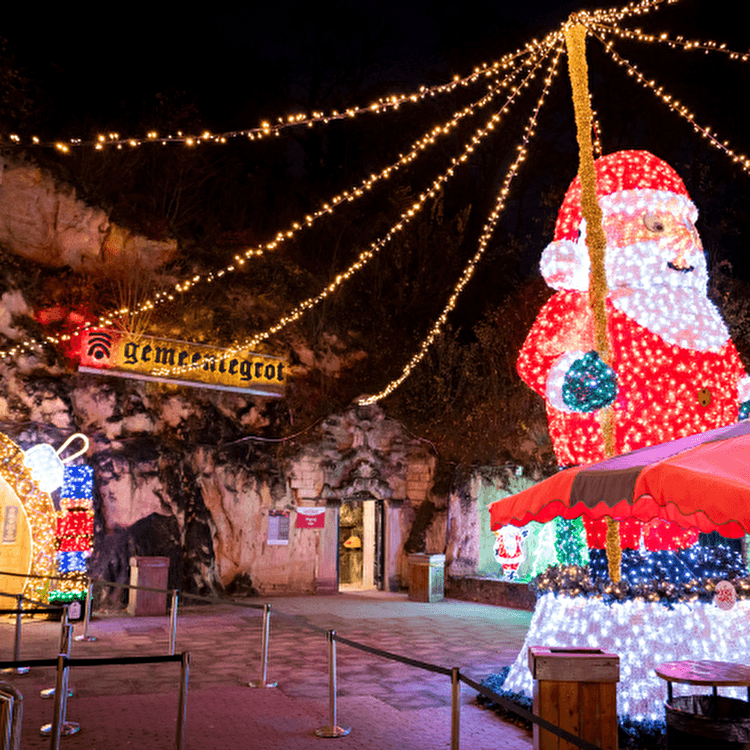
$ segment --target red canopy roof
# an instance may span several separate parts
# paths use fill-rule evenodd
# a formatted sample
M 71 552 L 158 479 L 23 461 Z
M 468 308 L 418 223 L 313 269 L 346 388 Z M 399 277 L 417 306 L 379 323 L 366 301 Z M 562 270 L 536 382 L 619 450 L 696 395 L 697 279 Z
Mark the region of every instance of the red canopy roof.
M 659 518 L 704 532 L 718 531 L 722 536 L 738 538 L 750 532 L 750 419 L 736 424 L 625 454 L 597 463 L 565 470 L 526 490 L 493 503 L 489 506 L 492 530 L 511 524 L 521 526 L 533 521 L 546 522 L 559 515 L 568 519 L 584 516 L 595 519 L 608 516 L 617 519 L 636 518 L 644 521 Z

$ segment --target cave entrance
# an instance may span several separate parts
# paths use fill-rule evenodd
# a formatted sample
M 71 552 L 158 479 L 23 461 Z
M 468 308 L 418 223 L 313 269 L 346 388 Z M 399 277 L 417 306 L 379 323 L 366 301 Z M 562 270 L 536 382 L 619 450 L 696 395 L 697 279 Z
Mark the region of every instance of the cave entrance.
M 338 555 L 338 575 L 339 591 L 383 589 L 384 579 L 384 505 L 382 500 L 370 498 L 342 501 L 339 512 Z

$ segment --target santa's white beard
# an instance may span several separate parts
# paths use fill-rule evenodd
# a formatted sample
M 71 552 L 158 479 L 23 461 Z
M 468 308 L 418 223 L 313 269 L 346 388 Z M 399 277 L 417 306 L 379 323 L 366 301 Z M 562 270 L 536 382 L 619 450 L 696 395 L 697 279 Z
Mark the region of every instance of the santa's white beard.
M 707 297 L 706 292 L 708 278 L 705 257 L 699 244 L 692 243 L 679 245 L 670 238 L 659 240 L 638 242 L 622 248 L 607 248 L 605 263 L 611 300 L 617 308 L 640 324 L 661 337 L 665 342 L 691 350 L 718 352 L 723 348 L 729 337 L 728 331 L 717 309 Z M 684 271 L 669 265 L 677 259 L 679 249 Z
M 616 289 L 611 291 L 610 298 L 615 307 L 644 327 L 661 337 L 667 343 L 695 351 L 719 352 L 729 340 L 729 334 L 717 308 L 703 292 L 690 288 L 655 287 L 647 289 Z

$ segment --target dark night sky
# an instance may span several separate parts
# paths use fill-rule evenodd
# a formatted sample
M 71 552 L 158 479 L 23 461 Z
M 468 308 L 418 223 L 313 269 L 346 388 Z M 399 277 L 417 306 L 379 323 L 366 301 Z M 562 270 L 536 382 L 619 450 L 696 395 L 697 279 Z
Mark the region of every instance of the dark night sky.
M 373 96 L 438 83 L 469 72 L 475 64 L 496 59 L 531 37 L 540 38 L 563 21 L 572 10 L 601 5 L 557 0 L 514 2 L 467 0 L 448 6 L 425 1 L 381 0 L 375 4 L 344 0 L 311 3 L 293 2 L 226 4 L 190 11 L 163 4 L 84 9 L 39 21 L 30 5 L 5 18 L 2 33 L 17 65 L 37 84 L 36 90 L 46 107 L 39 131 L 55 137 L 89 136 L 105 127 L 133 136 L 146 133 L 161 94 L 174 106 L 185 104 L 185 130 L 197 132 L 206 126 L 215 132 L 256 126 L 261 120 L 314 106 L 322 108 L 368 103 Z M 676 116 L 667 113 L 648 95 L 641 93 L 591 44 L 592 87 L 608 150 L 629 147 L 647 147 L 679 169 L 703 215 L 700 227 L 707 249 L 729 261 L 736 274 L 750 280 L 750 263 L 744 250 L 750 228 L 750 177 L 696 137 Z M 721 58 L 656 49 L 655 45 L 622 45 L 646 71 L 656 71 L 669 89 L 692 106 L 699 120 L 718 131 L 742 152 L 750 153 L 747 117 L 748 64 L 728 63 Z M 524 229 L 539 211 L 539 193 L 553 184 L 563 191 L 575 172 L 574 135 L 565 75 L 560 75 L 558 109 L 540 119 L 540 138 L 500 234 L 525 237 L 531 250 L 516 272 L 534 274 L 536 259 L 548 238 Z M 692 38 L 713 38 L 743 52 L 748 46 L 747 29 L 731 18 L 729 0 L 685 0 L 629 23 L 658 31 L 667 30 Z

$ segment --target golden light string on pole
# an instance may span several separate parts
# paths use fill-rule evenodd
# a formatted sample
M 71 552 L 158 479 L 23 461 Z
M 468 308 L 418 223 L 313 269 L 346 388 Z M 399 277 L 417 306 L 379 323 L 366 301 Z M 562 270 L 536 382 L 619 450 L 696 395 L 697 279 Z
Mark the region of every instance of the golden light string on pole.
M 454 309 L 460 295 L 474 273 L 478 264 L 485 252 L 504 207 L 513 180 L 521 164 L 526 158 L 528 144 L 534 133 L 538 114 L 549 90 L 552 81 L 557 72 L 557 65 L 563 49 L 558 47 L 545 79 L 543 91 L 524 130 L 523 138 L 517 148 L 517 154 L 505 177 L 494 207 L 483 228 L 476 253 L 465 268 L 446 305 L 417 351 L 404 368 L 400 376 L 391 382 L 378 393 L 358 400 L 359 405 L 369 405 L 381 400 L 390 394 L 408 378 L 412 371 L 423 359 L 436 339 L 440 334 L 450 312 Z
M 605 49 L 616 63 L 626 69 L 630 75 L 646 88 L 650 89 L 667 107 L 690 123 L 695 131 L 708 141 L 711 145 L 725 153 L 732 161 L 740 166 L 745 172 L 750 173 L 750 157 L 744 154 L 736 152 L 731 148 L 728 140 L 721 140 L 707 128 L 702 126 L 697 123 L 694 116 L 687 107 L 670 95 L 652 79 L 646 78 L 635 65 L 624 58 L 615 51 L 611 40 L 605 40 L 594 34 L 595 38 L 602 43 Z
M 538 53 L 528 58 L 479 100 L 468 105 L 462 110 L 453 114 L 450 120 L 433 128 L 414 142 L 407 153 L 400 156 L 398 161 L 367 177 L 359 185 L 332 198 L 317 211 L 305 217 L 303 224 L 296 222 L 287 231 L 278 233 L 273 240 L 264 245 L 249 249 L 235 256 L 233 263 L 219 270 L 205 275 L 195 274 L 190 278 L 177 283 L 171 289 L 158 291 L 151 299 L 143 301 L 133 308 L 121 308 L 101 316 L 95 322 L 89 322 L 70 332 L 59 337 L 49 335 L 40 341 L 29 337 L 22 345 L 27 349 L 48 344 L 56 344 L 88 329 L 116 325 L 117 318 L 130 317 L 153 310 L 156 306 L 176 301 L 175 294 L 183 294 L 201 283 L 210 283 L 241 269 L 247 259 L 260 256 L 270 250 L 274 250 L 302 229 L 311 226 L 318 219 L 333 212 L 335 208 L 346 202 L 352 202 L 365 195 L 378 181 L 389 178 L 402 167 L 412 162 L 441 137 L 450 133 L 462 119 L 488 104 L 491 100 L 513 85 L 513 80 L 526 67 L 537 64 L 550 51 L 548 46 L 540 49 Z M 19 350 L 15 347 L 0 351 L 0 357 L 15 356 Z M 513 89 L 506 105 L 512 102 L 517 89 Z
M 597 180 L 591 132 L 593 116 L 591 111 L 586 54 L 587 19 L 585 14 L 574 14 L 566 25 L 564 30 L 576 126 L 576 134 L 579 150 L 579 174 L 581 189 L 580 197 L 582 218 L 586 223 L 585 243 L 588 249 L 590 264 L 589 289 L 588 296 L 594 322 L 595 347 L 603 362 L 610 364 L 610 346 L 608 341 L 606 312 L 607 282 L 605 265 L 606 238 L 602 224 L 602 211 L 597 200 Z M 622 552 L 618 522 L 607 515 L 606 549 L 610 579 L 615 583 L 620 581 Z M 612 406 L 600 410 L 600 420 L 605 458 L 615 455 L 614 440 L 614 415 Z
M 428 189 L 422 192 L 411 208 L 401 214 L 399 221 L 382 237 L 372 243 L 370 247 L 361 253 L 357 260 L 339 275 L 324 289 L 318 294 L 303 301 L 271 327 L 225 350 L 222 357 L 228 357 L 256 346 L 300 318 L 308 311 L 320 303 L 336 290 L 356 272 L 362 269 L 396 234 L 404 229 L 419 213 L 429 198 L 435 197 L 444 184 L 452 177 L 457 167 L 466 162 L 478 144 L 492 132 L 515 99 L 533 80 L 542 61 L 540 59 L 523 81 L 515 87 L 501 109 L 494 113 L 483 128 L 477 130 L 465 147 L 461 155 L 452 159 L 450 167 L 435 179 Z M 181 374 L 196 368 L 200 365 L 187 364 L 181 367 L 160 368 L 155 374 L 161 376 Z

